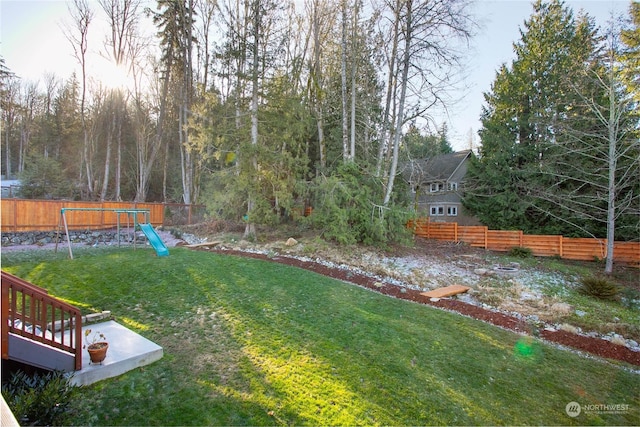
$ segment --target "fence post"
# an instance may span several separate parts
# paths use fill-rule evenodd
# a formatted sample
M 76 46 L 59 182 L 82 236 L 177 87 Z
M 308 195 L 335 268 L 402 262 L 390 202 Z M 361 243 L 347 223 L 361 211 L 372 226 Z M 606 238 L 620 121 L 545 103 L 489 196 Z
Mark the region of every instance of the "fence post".
M 13 199 L 13 231 L 18 231 L 18 201 L 15 199 Z
M 560 258 L 563 258 L 564 254 L 563 253 L 563 243 L 564 237 L 565 236 L 561 235 L 559 237 L 559 254 Z
M 484 228 L 484 249 L 487 249 L 488 245 L 488 228 L 486 225 Z
M 456 222 L 454 222 L 454 242 L 457 243 L 458 243 L 458 223 Z
M 13 209 L 14 218 L 13 222 L 14 224 L 14 232 L 17 232 L 18 226 L 17 222 L 18 214 L 17 200 L 16 199 L 12 199 Z

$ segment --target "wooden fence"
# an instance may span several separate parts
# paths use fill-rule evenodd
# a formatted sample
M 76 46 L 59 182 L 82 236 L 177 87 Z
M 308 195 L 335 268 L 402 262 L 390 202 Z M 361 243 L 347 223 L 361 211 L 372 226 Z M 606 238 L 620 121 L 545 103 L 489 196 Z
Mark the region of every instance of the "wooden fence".
M 568 238 L 556 235 L 528 235 L 520 231 L 489 230 L 486 226 L 460 226 L 456 223 L 446 223 L 432 222 L 428 219 L 419 219 L 411 222 L 409 226 L 414 228 L 414 233 L 418 236 L 429 239 L 466 243 L 472 246 L 497 251 L 508 251 L 516 247 L 529 248 L 535 256 L 557 256 L 564 259 L 593 261 L 595 259 L 606 259 L 607 252 L 606 247 L 607 239 L 583 238 Z M 634 265 L 640 265 L 640 242 L 614 242 L 614 261 L 628 263 Z
M 114 210 L 135 209 L 149 210 L 149 215 L 147 219 L 141 212 L 135 220 L 139 223 L 148 221 L 155 226 L 164 224 L 164 204 L 154 203 L 110 202 L 86 202 L 47 200 L 13 199 L 1 199 L 1 226 L 3 232 L 49 231 L 56 230 L 61 224 L 61 209 L 73 209 L 65 212 L 68 228 L 76 230 L 95 229 L 102 229 L 116 227 L 118 223 L 118 214 L 121 226 L 133 225 L 133 218 L 126 214 L 119 214 Z M 72 210 L 81 208 L 89 210 Z

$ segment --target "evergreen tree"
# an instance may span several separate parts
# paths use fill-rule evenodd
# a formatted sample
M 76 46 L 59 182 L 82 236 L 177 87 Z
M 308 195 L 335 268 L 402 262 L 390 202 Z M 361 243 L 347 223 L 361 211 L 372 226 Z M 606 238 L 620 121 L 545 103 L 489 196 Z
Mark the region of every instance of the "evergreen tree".
M 62 163 L 62 167 L 68 180 L 75 183 L 77 188 L 84 188 L 82 180 L 83 174 L 82 162 L 83 156 L 83 131 L 79 113 L 80 109 L 80 84 L 74 73 L 64 84 L 56 96 L 53 102 L 53 119 L 52 144 L 60 155 L 56 157 Z M 88 196 L 85 192 L 84 196 Z
M 21 181 L 20 196 L 25 198 L 42 199 L 69 197 L 71 189 L 69 182 L 65 177 L 59 162 L 54 159 L 37 154 L 30 157 L 26 168 L 18 175 Z
M 404 135 L 401 148 L 402 152 L 403 161 L 423 160 L 441 154 L 448 154 L 454 151 L 448 141 L 447 134 L 446 125 L 443 125 L 437 135 L 429 134 L 423 135 L 420 130 L 415 124 L 411 124 Z
M 557 137 L 553 144 L 549 145 L 540 163 L 540 170 L 552 184 L 546 188 L 533 188 L 538 198 L 550 202 L 568 212 L 577 220 L 573 225 L 596 237 L 607 237 L 607 258 L 605 266 L 605 274 L 613 272 L 614 240 L 637 240 L 640 223 L 637 207 L 640 201 L 640 186 L 639 175 L 640 141 L 638 137 L 638 114 L 632 94 L 625 82 L 621 68 L 619 32 L 614 23 L 608 31 L 601 50 L 591 63 L 584 62 L 582 71 L 570 79 L 577 98 L 573 108 L 558 127 Z M 572 83 L 578 78 L 585 83 L 578 86 Z
M 579 78 L 583 63 L 591 63 L 596 49 L 597 39 L 591 20 L 585 16 L 574 18 L 572 12 L 557 0 L 548 3 L 538 0 L 534 4 L 534 11 L 521 32 L 521 40 L 514 45 L 516 57 L 509 66 L 503 65 L 498 72 L 490 92 L 485 95 L 486 104 L 483 109 L 480 134 L 482 145 L 479 158 L 471 163 L 464 204 L 490 228 L 522 229 L 527 232 L 557 234 L 567 230 L 565 219 L 572 214 L 553 208 L 552 204 L 537 200 L 531 192 L 532 187 L 544 187 L 548 178 L 537 171 L 543 158 L 543 148 L 556 140 L 561 123 L 568 115 L 573 114 L 577 99 L 575 87 L 586 83 Z
M 632 1 L 629 8 L 630 18 L 630 27 L 621 31 L 621 40 L 625 46 L 621 56 L 623 66 L 621 71 L 626 84 L 637 105 L 640 105 L 640 1 Z

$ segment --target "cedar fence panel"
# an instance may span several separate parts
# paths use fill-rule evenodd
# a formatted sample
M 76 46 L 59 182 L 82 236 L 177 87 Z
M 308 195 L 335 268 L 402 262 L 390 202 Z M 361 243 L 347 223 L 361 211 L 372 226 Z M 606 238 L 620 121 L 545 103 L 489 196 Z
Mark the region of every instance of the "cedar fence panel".
M 640 242 L 620 242 L 616 241 L 614 244 L 614 259 L 620 261 L 638 265 L 640 266 Z
M 466 243 L 473 247 L 487 248 L 487 238 L 488 228 L 485 226 L 459 226 L 458 229 L 458 241 Z
M 486 249 L 497 251 L 509 251 L 514 247 L 518 247 L 522 246 L 522 238 L 523 234 L 522 231 L 516 230 L 488 230 L 486 241 Z
M 563 236 L 559 235 L 531 235 L 523 234 L 521 246 L 527 248 L 531 249 L 533 255 L 538 256 L 562 256 L 563 252 Z
M 0 208 L 0 215 L 2 227 L 4 228 L 5 224 L 10 225 L 15 223 L 16 207 L 14 203 L 5 203 L 5 199 L 2 198 Z
M 58 201 L 22 199 L 2 199 L 0 205 L 2 214 L 1 219 L 2 231 L 9 232 L 44 231 L 56 230 L 61 223 L 61 208 L 74 209 L 81 208 L 95 210 L 79 211 L 71 210 L 65 211 L 68 228 L 76 230 L 110 228 L 117 226 L 118 214 L 115 212 L 97 210 L 101 209 L 149 209 L 149 222 L 155 226 L 162 225 L 164 221 L 164 205 L 157 203 L 96 202 Z M 120 214 L 120 226 L 133 225 L 132 215 L 127 221 L 129 215 Z M 144 214 L 140 213 L 137 218 L 137 222 L 146 222 Z
M 557 235 L 528 235 L 520 231 L 490 230 L 484 226 L 459 226 L 455 223 L 439 223 L 431 222 L 427 219 L 422 218 L 410 221 L 409 227 L 413 227 L 415 235 L 429 239 L 468 243 L 471 246 L 490 250 L 507 252 L 515 247 L 521 247 L 530 248 L 534 256 L 558 256 L 566 259 L 590 261 L 606 258 L 606 239 L 580 238 L 567 238 Z M 614 261 L 640 266 L 640 242 L 614 242 Z
M 408 227 L 414 229 L 414 234 L 420 237 L 428 238 L 428 232 L 430 224 L 428 220 L 420 219 L 414 220 L 409 220 Z
M 8 200 L 2 199 L 2 209 L 4 212 L 6 204 L 13 204 L 12 209 L 14 213 L 12 221 L 7 224 L 3 222 L 2 227 L 4 231 L 32 231 L 55 230 L 59 222 L 60 209 L 64 206 L 60 201 L 48 201 L 24 200 L 10 199 Z
M 429 229 L 429 238 L 437 240 L 446 241 L 457 241 L 457 223 L 431 223 Z
M 604 259 L 606 256 L 606 239 L 580 238 L 563 238 L 563 256 L 568 259 L 579 260 L 592 261 L 596 259 Z M 615 248 L 614 250 L 614 259 L 615 257 Z
M 419 219 L 416 221 L 409 221 L 409 227 L 414 227 L 414 232 L 417 236 L 429 239 L 449 241 L 456 241 L 458 227 L 457 223 L 432 223 L 427 220 Z

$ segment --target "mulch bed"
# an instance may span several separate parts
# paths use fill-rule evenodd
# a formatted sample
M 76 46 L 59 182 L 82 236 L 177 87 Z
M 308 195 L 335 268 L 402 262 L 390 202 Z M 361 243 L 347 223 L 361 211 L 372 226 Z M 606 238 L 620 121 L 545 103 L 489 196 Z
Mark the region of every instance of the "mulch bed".
M 305 269 L 333 278 L 354 284 L 391 297 L 407 300 L 436 307 L 468 316 L 506 329 L 525 334 L 529 334 L 532 330 L 524 321 L 514 316 L 489 310 L 461 301 L 453 299 L 442 299 L 434 301 L 417 291 L 379 282 L 376 278 L 340 268 L 332 268 L 323 264 L 284 256 L 268 256 L 264 254 L 217 248 L 212 250 L 214 252 L 266 260 Z M 547 341 L 572 348 L 604 358 L 617 360 L 640 366 L 640 352 L 635 352 L 625 346 L 616 344 L 603 339 L 584 336 L 561 330 L 539 330 L 540 337 Z M 198 250 L 208 250 L 203 247 Z

